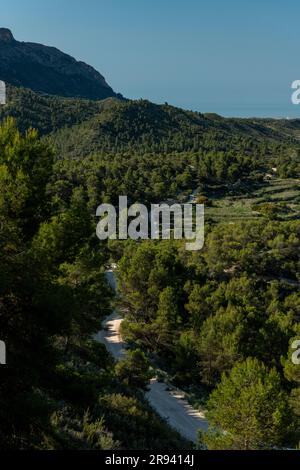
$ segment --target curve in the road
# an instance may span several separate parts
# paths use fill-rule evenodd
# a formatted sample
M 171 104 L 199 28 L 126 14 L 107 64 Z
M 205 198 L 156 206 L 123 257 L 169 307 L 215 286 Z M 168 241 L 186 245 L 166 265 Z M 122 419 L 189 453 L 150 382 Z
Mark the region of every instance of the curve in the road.
M 158 413 L 162 417 L 167 420 L 169 424 L 183 436 L 189 440 L 196 442 L 198 430 L 207 431 L 208 427 L 208 423 L 203 413 L 193 408 L 184 398 L 184 393 L 176 389 L 170 391 L 165 383 L 159 382 L 155 379 L 152 379 L 149 388 L 149 390 L 146 394 L 148 400 L 152 406 Z M 103 329 L 94 338 L 103 343 L 117 361 L 123 358 L 126 353 L 125 346 L 120 334 L 120 327 L 122 320 L 121 316 L 116 311 L 102 323 Z M 113 271 L 111 270 L 106 272 L 106 277 L 112 288 L 116 290 L 116 283 Z

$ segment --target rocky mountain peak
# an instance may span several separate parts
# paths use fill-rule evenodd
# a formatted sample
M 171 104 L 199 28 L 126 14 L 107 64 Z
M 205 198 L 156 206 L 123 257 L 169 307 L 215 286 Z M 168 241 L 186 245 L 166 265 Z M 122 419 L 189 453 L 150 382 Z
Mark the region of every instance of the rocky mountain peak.
M 84 98 L 94 100 L 99 100 L 111 97 L 119 97 L 106 82 L 104 77 L 96 70 L 91 66 L 70 56 L 55 48 L 36 43 L 16 41 L 10 29 L 5 28 L 0 28 L 0 79 L 13 86 L 27 88 L 40 93 L 75 98 Z
M 12 33 L 9 29 L 5 28 L 0 28 L 0 41 L 2 42 L 9 43 L 14 42 L 14 37 Z

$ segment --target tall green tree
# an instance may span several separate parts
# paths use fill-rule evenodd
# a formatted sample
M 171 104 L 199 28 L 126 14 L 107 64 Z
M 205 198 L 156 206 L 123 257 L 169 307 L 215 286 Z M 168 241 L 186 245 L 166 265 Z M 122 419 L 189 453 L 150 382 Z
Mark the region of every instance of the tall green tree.
M 220 383 L 210 396 L 207 407 L 208 411 L 207 416 L 210 423 L 210 429 L 204 440 L 209 449 L 274 449 L 286 445 L 293 429 L 293 421 L 287 394 L 283 391 L 279 374 L 273 369 L 269 370 L 256 359 L 248 358 L 245 362 L 239 363 L 234 367 L 229 375 L 223 375 Z

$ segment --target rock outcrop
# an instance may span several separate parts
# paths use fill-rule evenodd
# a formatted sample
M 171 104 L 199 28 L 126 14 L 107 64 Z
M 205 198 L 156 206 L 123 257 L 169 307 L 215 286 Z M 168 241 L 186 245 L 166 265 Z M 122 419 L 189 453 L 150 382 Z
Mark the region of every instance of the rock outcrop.
M 72 57 L 62 52 L 56 48 L 28 42 L 20 42 L 14 39 L 12 32 L 6 28 L 0 28 L 0 79 L 15 86 L 20 86 L 47 94 L 68 97 L 76 97 L 96 100 L 119 96 L 113 90 L 106 82 L 104 77 L 92 67 L 83 62 L 77 61 Z

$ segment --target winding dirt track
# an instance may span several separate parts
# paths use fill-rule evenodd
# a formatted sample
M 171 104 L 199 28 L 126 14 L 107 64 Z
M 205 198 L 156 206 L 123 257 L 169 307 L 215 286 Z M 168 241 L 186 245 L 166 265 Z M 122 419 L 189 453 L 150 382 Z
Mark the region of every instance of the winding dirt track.
M 149 390 L 146 394 L 148 400 L 152 406 L 161 416 L 167 420 L 169 424 L 183 436 L 191 441 L 196 442 L 197 438 L 197 432 L 199 429 L 206 431 L 208 427 L 208 423 L 205 418 L 204 414 L 190 406 L 184 398 L 184 393 L 178 390 L 168 390 L 166 384 L 159 382 L 155 379 L 150 382 Z M 120 327 L 122 319 L 118 313 L 116 311 L 103 322 L 103 328 L 94 338 L 103 343 L 116 360 L 120 360 L 126 354 L 125 345 L 120 335 Z M 108 281 L 112 287 L 116 290 L 116 283 L 113 271 L 107 271 L 106 275 Z

